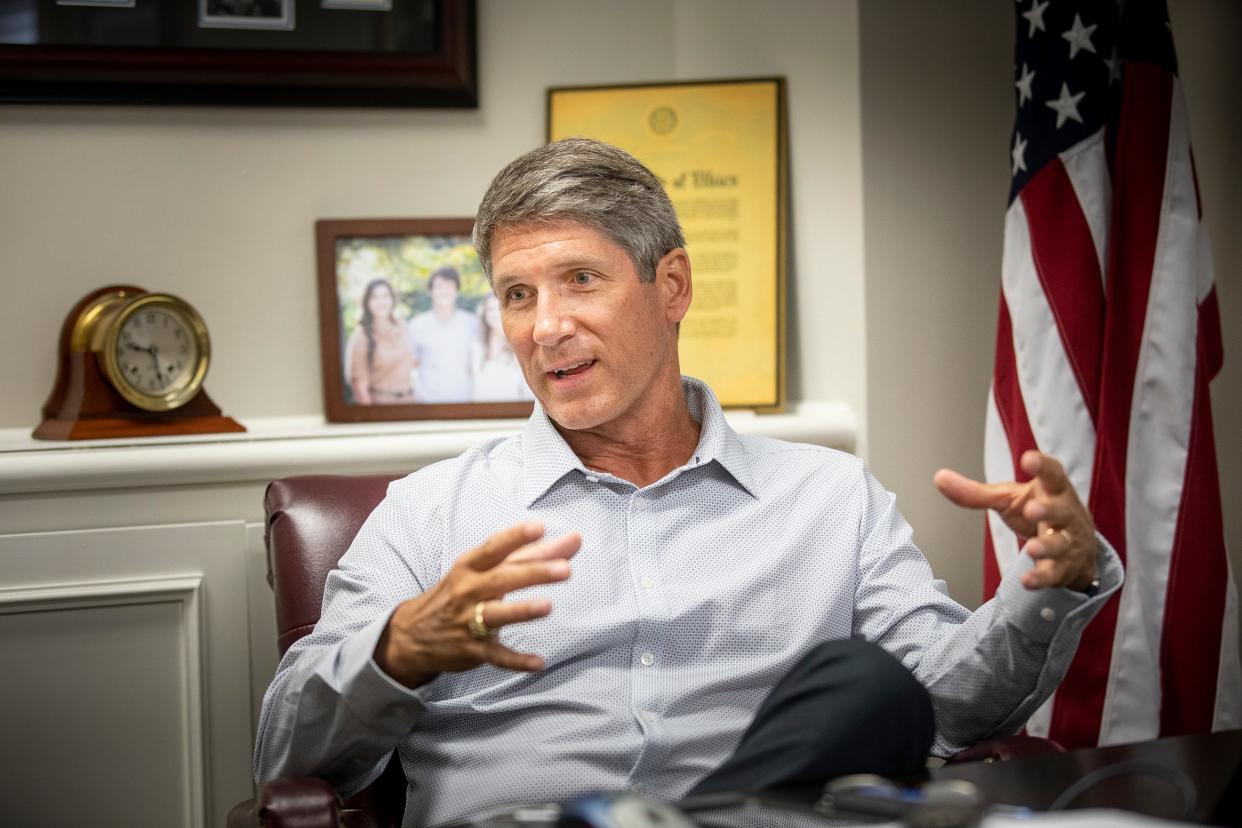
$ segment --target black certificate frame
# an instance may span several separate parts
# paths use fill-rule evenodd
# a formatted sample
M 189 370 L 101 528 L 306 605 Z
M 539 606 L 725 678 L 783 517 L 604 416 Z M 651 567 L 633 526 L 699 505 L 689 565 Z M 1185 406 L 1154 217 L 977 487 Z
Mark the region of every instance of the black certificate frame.
M 420 53 L 339 51 L 332 52 L 309 49 L 240 48 L 208 49 L 180 47 L 173 41 L 151 48 L 127 48 L 80 44 L 0 44 L 0 104 L 127 104 L 150 105 L 398 107 L 478 108 L 477 15 L 475 0 L 434 0 L 434 48 Z M 245 44 L 253 32 L 236 32 L 237 44 Z M 294 0 L 299 8 L 317 0 Z M 198 3 L 194 0 L 160 0 L 160 2 Z M 98 7 L 81 10 L 98 14 Z

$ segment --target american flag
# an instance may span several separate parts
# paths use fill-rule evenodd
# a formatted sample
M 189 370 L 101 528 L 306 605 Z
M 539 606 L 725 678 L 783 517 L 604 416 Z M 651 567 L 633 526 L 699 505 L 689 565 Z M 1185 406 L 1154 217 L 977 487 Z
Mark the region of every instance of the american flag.
M 1237 598 L 1224 541 L 1208 384 L 1222 364 L 1220 322 L 1206 230 L 1202 224 L 1188 124 L 1165 2 L 1157 0 L 1017 0 L 1014 80 L 1017 115 L 1010 148 L 1013 179 L 1006 219 L 996 358 L 988 404 L 985 443 L 986 477 L 993 481 L 1023 479 L 1017 458 L 1033 447 L 1062 459 L 1071 480 L 1126 565 L 1126 584 L 1084 631 L 1078 653 L 1059 691 L 1028 721 L 1028 732 L 1074 746 L 1130 742 L 1170 735 L 1242 727 L 1242 669 L 1239 664 Z M 1018 555 L 1022 542 L 991 512 L 985 534 L 985 590 L 992 595 L 1004 569 Z

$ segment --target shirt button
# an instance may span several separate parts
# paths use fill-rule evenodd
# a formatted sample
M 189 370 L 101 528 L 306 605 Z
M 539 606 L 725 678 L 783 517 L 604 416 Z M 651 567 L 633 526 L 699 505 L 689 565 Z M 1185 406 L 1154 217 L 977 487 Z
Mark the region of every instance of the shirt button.
M 650 576 L 645 576 L 641 579 L 640 583 L 643 588 L 649 590 L 653 589 L 655 586 L 655 582 Z
M 643 666 L 648 667 L 652 666 L 655 660 L 654 655 L 650 653 L 643 653 L 640 657 L 639 661 Z
M 640 511 L 647 507 L 646 506 L 645 502 L 635 497 L 633 501 L 632 500 L 633 507 L 636 511 Z
M 600 479 L 596 476 L 592 475 L 587 475 L 585 478 L 588 482 L 593 483 L 598 483 Z
M 1044 620 L 1050 622 L 1056 620 L 1056 613 L 1051 607 L 1045 607 L 1040 610 L 1040 617 Z

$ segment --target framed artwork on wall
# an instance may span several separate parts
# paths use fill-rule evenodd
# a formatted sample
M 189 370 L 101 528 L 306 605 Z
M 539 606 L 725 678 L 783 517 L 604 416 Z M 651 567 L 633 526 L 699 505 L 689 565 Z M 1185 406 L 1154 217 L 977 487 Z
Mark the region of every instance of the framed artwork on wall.
M 432 107 L 476 107 L 478 99 L 476 59 L 476 6 L 472 0 L 286 0 L 22 0 L 23 9 L 0 14 L 0 103 L 48 103 Z
M 499 306 L 486 279 L 471 240 L 472 218 L 400 219 L 324 220 L 316 222 L 321 358 L 326 417 L 331 422 L 425 419 L 463 419 L 529 416 L 534 398 L 500 327 Z

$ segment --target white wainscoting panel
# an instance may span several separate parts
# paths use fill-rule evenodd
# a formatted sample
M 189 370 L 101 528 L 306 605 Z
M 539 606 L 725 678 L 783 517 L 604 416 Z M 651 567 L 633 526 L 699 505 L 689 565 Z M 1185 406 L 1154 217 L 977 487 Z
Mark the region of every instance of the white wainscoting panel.
M 223 522 L 0 535 L 0 666 L 0 820 L 4 825 L 181 826 L 192 828 L 221 824 L 230 805 L 250 795 L 251 693 L 244 522 Z
M 98 825 L 204 825 L 205 794 L 202 671 L 201 574 L 191 576 L 0 589 L 0 662 L 9 676 L 0 686 L 0 745 L 0 787 L 5 819 L 15 825 L 75 824 L 85 812 Z M 124 768 L 131 781 L 118 780 L 110 768 Z M 141 780 L 142 795 L 128 796 L 134 780 Z
M 267 581 L 267 558 L 264 538 L 265 528 L 264 523 L 248 523 L 246 527 L 247 535 L 247 583 L 250 619 L 250 665 L 252 680 L 252 732 L 256 730 L 263 697 L 274 675 L 279 659 L 277 641 L 277 629 L 273 591 Z

